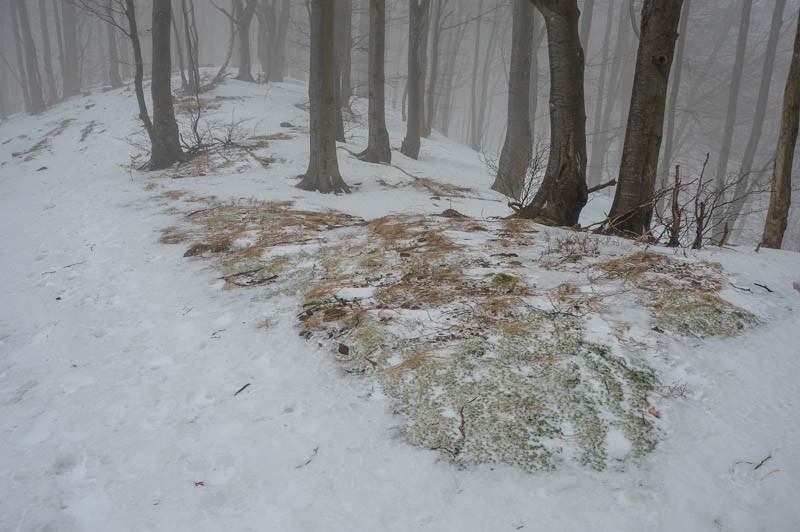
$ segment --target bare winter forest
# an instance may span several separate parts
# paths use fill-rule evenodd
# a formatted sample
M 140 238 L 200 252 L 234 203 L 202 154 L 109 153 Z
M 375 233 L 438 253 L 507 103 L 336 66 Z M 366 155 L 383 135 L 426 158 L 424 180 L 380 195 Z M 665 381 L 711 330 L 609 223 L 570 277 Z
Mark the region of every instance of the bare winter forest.
M 792 0 L 0 0 L 0 236 L 5 241 L 0 270 L 0 530 L 769 530 L 793 530 L 800 521 L 799 385 L 800 231 L 796 149 L 800 116 L 800 11 Z

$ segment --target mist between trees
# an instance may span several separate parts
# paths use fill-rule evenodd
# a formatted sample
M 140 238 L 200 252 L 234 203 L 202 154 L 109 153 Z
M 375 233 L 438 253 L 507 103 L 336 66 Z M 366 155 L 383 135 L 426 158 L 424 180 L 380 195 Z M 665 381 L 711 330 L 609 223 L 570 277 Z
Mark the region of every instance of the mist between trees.
M 487 186 L 509 197 L 510 213 L 556 225 L 575 226 L 583 206 L 595 196 L 614 196 L 607 218 L 594 229 L 636 238 L 670 240 L 677 218 L 687 239 L 672 245 L 693 245 L 701 228 L 701 245 L 749 244 L 800 250 L 800 210 L 789 201 L 797 189 L 795 148 L 800 100 L 798 5 L 784 0 L 738 0 L 726 2 L 631 0 L 1 0 L 0 14 L 0 116 L 11 121 L 18 112 L 37 113 L 84 92 L 129 86 L 136 90 L 138 107 L 129 110 L 140 117 L 151 144 L 150 169 L 164 168 L 189 157 L 202 147 L 177 136 L 173 99 L 195 97 L 227 78 L 256 83 L 308 80 L 311 139 L 308 170 L 299 187 L 327 192 L 349 192 L 347 176 L 339 173 L 335 143 L 346 138 L 348 121 L 369 122 L 369 140 L 360 157 L 369 162 L 390 163 L 397 147 L 404 157 L 426 158 L 426 137 L 442 134 L 472 147 L 487 161 Z M 387 137 L 385 111 L 394 109 L 407 121 L 407 133 L 401 140 Z M 369 116 L 354 116 L 352 98 L 369 99 Z

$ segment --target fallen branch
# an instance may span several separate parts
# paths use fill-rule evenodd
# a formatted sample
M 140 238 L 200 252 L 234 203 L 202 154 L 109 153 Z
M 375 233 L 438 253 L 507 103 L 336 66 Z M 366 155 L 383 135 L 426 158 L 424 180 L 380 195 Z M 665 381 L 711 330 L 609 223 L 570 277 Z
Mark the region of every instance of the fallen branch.
M 774 291 L 764 284 L 754 283 L 754 285 L 762 288 L 766 290 L 767 292 L 771 293 L 775 292 Z
M 300 469 L 310 464 L 317 455 L 319 450 L 319 446 L 318 446 L 316 447 L 315 447 L 311 456 L 306 462 L 295 467 L 296 470 Z
M 250 383 L 246 383 L 246 384 L 236 391 L 233 395 L 234 397 L 238 395 L 248 387 L 250 386 Z

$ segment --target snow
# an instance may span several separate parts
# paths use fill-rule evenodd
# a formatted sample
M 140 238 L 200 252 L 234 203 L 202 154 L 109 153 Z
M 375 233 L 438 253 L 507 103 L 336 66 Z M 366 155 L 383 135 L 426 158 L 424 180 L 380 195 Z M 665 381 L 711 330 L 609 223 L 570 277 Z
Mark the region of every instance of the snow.
M 348 196 L 325 196 L 293 188 L 307 161 L 306 113 L 294 105 L 305 100 L 305 87 L 297 82 L 259 86 L 229 81 L 215 92 L 221 107 L 208 116 L 224 124 L 233 115 L 250 134 L 282 133 L 281 121 L 295 124 L 291 139 L 272 142 L 267 150 L 278 161 L 265 168 L 237 165 L 205 176 L 175 179 L 128 170 L 128 161 L 137 150 L 127 142 L 138 128 L 132 91 L 120 90 L 70 100 L 39 117 L 16 117 L 0 125 L 0 302 L 0 530 L 387 530 L 687 530 L 796 530 L 800 515 L 795 495 L 800 491 L 800 352 L 798 348 L 800 256 L 790 252 L 715 249 L 689 253 L 687 261 L 720 261 L 731 284 L 720 295 L 756 315 L 762 323 L 732 337 L 676 341 L 656 339 L 641 308 L 618 306 L 614 318 L 631 324 L 627 335 L 660 362 L 662 383 L 685 383 L 685 394 L 657 401 L 665 436 L 654 451 L 638 462 L 626 461 L 629 442 L 617 432 L 608 435 L 609 454 L 621 465 L 598 472 L 567 464 L 556 471 L 532 474 L 504 465 L 457 468 L 435 453 L 406 444 L 388 400 L 370 379 L 344 376 L 325 348 L 299 337 L 294 327 L 299 299 L 255 289 L 224 290 L 219 271 L 209 262 L 182 258 L 185 247 L 159 244 L 159 229 L 179 223 L 178 201 L 160 195 L 169 189 L 221 200 L 294 200 L 302 209 L 334 209 L 369 219 L 390 213 L 434 213 L 450 208 L 480 219 L 508 214 L 504 199 L 488 190 L 489 179 L 477 153 L 438 135 L 423 142 L 421 161 L 411 161 L 393 150 L 394 163 L 411 174 L 474 189 L 469 198 L 449 198 L 412 187 L 413 179 L 396 168 L 359 163 L 344 150 L 339 151 L 342 173 L 356 191 Z M 11 154 L 27 149 L 67 118 L 75 119 L 29 162 Z M 604 320 L 587 319 L 587 334 L 594 341 L 610 341 Z M 605 196 L 590 203 L 582 221 L 598 220 L 609 203 Z M 541 270 L 535 283 L 556 287 L 569 273 Z M 609 238 L 601 253 L 637 249 L 628 243 Z M 403 136 L 402 122 L 389 116 L 390 135 L 395 147 Z M 364 128 L 356 128 L 344 149 L 363 149 Z M 83 143 L 80 131 L 94 120 L 98 124 Z M 343 292 L 342 297 L 370 297 L 367 290 Z

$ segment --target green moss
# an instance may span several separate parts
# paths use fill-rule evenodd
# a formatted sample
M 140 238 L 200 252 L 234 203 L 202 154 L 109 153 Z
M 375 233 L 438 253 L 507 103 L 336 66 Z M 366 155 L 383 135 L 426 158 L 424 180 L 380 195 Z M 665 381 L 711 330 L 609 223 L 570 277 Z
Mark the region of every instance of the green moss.
M 745 328 L 758 322 L 757 318 L 750 313 L 731 304 L 712 293 L 683 290 L 670 290 L 659 294 L 651 303 L 654 313 L 653 325 L 658 329 L 696 338 L 735 334 Z
M 512 292 L 516 286 L 518 281 L 518 278 L 512 275 L 504 273 L 497 273 L 492 275 L 490 283 L 493 289 L 504 292 Z

